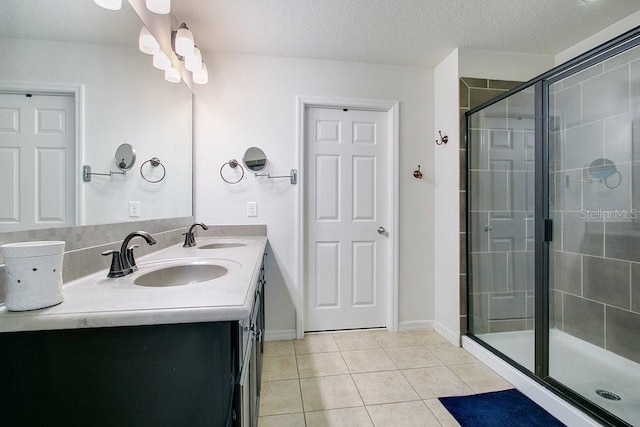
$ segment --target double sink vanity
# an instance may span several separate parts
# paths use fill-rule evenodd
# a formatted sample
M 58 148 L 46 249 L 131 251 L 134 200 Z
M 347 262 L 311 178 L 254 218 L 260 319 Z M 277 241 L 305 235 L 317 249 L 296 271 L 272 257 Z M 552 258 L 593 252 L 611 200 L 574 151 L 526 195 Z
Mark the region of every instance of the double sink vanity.
M 27 312 L 9 312 L 3 306 L 0 311 L 0 363 L 4 370 L 0 395 L 0 411 L 6 425 L 166 425 L 249 426 L 257 423 L 264 326 L 264 256 L 267 239 L 263 236 L 199 237 L 192 248 L 177 244 L 140 258 L 136 270 L 121 277 L 108 277 L 105 270 L 64 284 L 64 302 L 55 306 Z

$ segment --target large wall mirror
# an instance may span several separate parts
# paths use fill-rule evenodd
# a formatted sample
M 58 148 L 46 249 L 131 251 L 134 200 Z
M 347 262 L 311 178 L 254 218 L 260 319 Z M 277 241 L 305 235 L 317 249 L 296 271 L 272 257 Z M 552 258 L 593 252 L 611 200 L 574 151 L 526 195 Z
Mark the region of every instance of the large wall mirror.
M 138 36 L 143 23 L 126 0 L 120 11 L 108 11 L 87 0 L 3 0 L 0 5 L 0 173 L 3 194 L 0 200 L 0 232 L 192 216 L 192 93 L 185 84 L 165 82 L 164 73 L 152 66 L 152 57 L 138 51 Z M 83 165 L 89 165 L 94 172 L 118 171 L 113 152 L 123 144 L 131 144 L 137 156 L 136 165 L 124 175 L 94 176 L 89 183 L 82 180 Z M 159 158 L 166 169 L 166 178 L 153 184 L 141 178 L 139 167 L 150 158 Z M 139 212 L 129 210 L 130 202 L 138 202 Z

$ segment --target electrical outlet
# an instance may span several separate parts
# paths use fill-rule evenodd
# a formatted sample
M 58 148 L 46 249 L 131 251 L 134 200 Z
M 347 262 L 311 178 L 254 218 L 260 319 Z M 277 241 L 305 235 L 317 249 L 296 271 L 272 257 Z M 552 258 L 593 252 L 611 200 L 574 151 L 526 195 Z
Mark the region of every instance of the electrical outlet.
M 140 202 L 136 201 L 130 201 L 129 204 L 129 217 L 140 217 L 140 211 L 141 207 L 140 206 Z
M 250 217 L 257 217 L 257 202 L 247 202 L 247 216 Z

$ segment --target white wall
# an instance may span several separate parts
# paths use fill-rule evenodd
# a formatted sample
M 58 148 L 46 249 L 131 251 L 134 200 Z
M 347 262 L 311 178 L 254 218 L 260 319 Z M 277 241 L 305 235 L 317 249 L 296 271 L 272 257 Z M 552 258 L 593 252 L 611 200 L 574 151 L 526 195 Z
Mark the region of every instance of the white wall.
M 626 32 L 631 30 L 640 25 L 640 11 L 639 11 L 632 14 L 573 46 L 559 53 L 555 57 L 555 65 L 559 65 L 604 43 Z
M 459 312 L 460 231 L 459 180 L 460 173 L 459 162 L 460 135 L 459 90 L 459 77 L 468 77 L 505 80 L 526 81 L 535 77 L 553 67 L 553 56 L 537 55 L 460 48 L 455 50 L 434 69 L 435 131 L 441 130 L 449 136 L 449 141 L 445 146 L 435 146 L 435 238 L 434 242 L 435 270 L 435 329 L 452 342 L 458 344 L 460 335 Z
M 0 39 L 0 49 L 3 57 L 12 59 L 0 61 L 0 82 L 14 82 L 38 84 L 67 84 L 84 86 L 84 117 L 81 153 L 76 173 L 82 201 L 82 215 L 79 219 L 80 224 L 95 224 L 147 219 L 190 216 L 192 211 L 191 192 L 191 92 L 182 84 L 176 85 L 166 82 L 162 73 L 152 67 L 151 58 L 138 51 L 136 47 L 14 39 Z M 116 169 L 114 159 L 116 149 L 122 142 L 134 145 L 137 156 L 136 166 L 125 176 L 104 177 L 94 176 L 89 184 L 81 181 L 82 164 L 89 164 L 94 172 L 105 173 Z M 160 184 L 149 184 L 141 178 L 139 170 L 141 163 L 155 156 L 159 158 L 167 169 L 167 177 Z M 141 218 L 129 218 L 128 201 L 141 201 Z
M 400 244 L 399 327 L 430 325 L 434 315 L 433 250 L 434 228 L 433 151 L 433 74 L 431 70 L 397 66 L 229 54 L 205 55 L 210 75 L 209 85 L 195 87 L 195 118 L 196 216 L 199 221 L 218 224 L 267 223 L 270 247 L 267 259 L 267 329 L 272 337 L 294 332 L 296 314 L 294 302 L 298 293 L 297 268 L 296 188 L 286 180 L 268 180 L 248 175 L 237 185 L 224 184 L 219 175 L 221 165 L 233 158 L 240 160 L 248 146 L 258 146 L 264 150 L 269 160 L 268 171 L 276 175 L 287 174 L 293 167 L 304 173 L 298 162 L 296 142 L 296 96 L 314 96 L 394 100 L 400 101 Z M 250 201 L 258 201 L 258 218 L 246 217 L 246 203 Z M 419 163 L 426 178 L 418 181 L 412 175 Z
M 449 137 L 447 144 L 435 146 L 435 202 L 436 206 L 435 219 L 435 239 L 434 243 L 435 265 L 435 329 L 453 343 L 458 344 L 460 331 L 459 324 L 459 255 L 460 247 L 459 224 L 460 218 L 459 193 L 459 164 L 460 154 L 458 77 L 459 56 L 457 48 L 435 68 L 434 73 L 435 123 L 436 131 L 440 130 Z

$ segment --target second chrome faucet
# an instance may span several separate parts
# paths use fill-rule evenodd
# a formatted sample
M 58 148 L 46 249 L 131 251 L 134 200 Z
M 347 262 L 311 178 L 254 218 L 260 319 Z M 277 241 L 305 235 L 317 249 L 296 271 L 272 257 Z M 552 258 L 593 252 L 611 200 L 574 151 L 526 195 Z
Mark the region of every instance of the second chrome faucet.
M 196 226 L 199 226 L 203 228 L 203 230 L 208 230 L 208 226 L 207 226 L 203 223 L 195 223 L 189 228 L 188 232 L 184 233 L 185 237 L 185 241 L 183 245 L 183 247 L 191 247 L 196 246 L 195 236 L 193 231 Z

